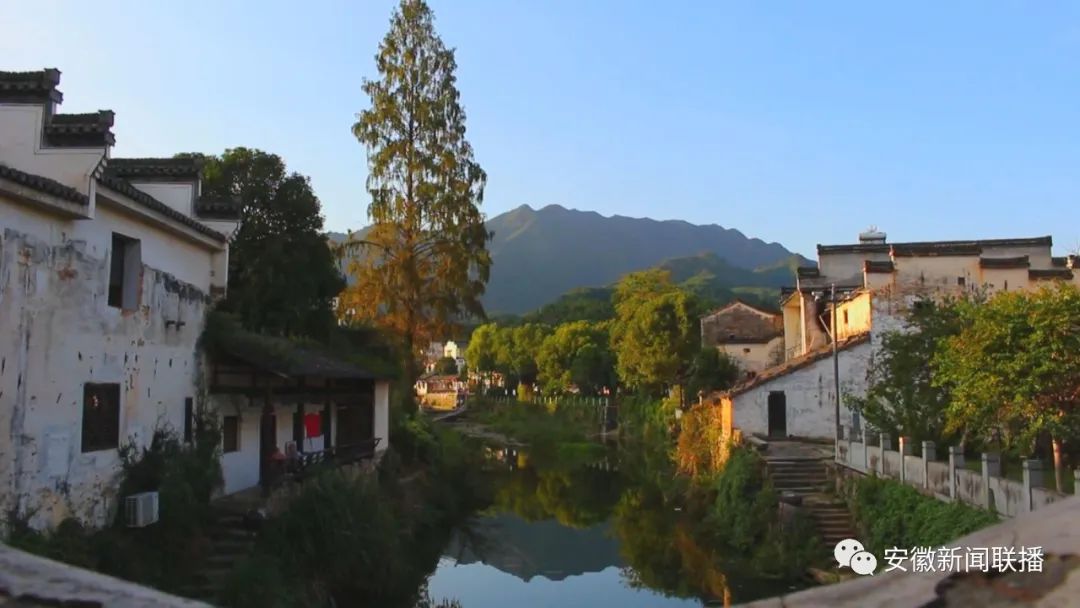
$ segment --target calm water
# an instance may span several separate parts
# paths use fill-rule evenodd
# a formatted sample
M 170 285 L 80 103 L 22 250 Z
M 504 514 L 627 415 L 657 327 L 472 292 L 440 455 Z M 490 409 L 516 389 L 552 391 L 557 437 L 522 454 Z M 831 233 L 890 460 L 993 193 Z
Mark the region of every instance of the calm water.
M 496 452 L 495 504 L 455 531 L 427 585 L 432 599 L 456 599 L 466 608 L 514 608 L 618 606 L 622 608 L 700 607 L 709 602 L 743 602 L 788 591 L 789 585 L 724 573 L 717 563 L 730 562 L 731 556 L 716 556 L 694 538 L 692 522 L 687 521 L 640 468 L 616 472 L 611 457 L 588 466 L 540 465 L 523 454 Z

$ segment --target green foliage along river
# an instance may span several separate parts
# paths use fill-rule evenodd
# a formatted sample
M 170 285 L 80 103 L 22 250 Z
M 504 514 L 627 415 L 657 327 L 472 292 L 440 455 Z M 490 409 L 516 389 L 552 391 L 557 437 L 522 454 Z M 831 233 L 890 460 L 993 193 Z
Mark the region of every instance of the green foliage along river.
M 709 528 L 711 509 L 715 508 L 715 493 L 693 490 L 674 474 L 666 444 L 599 445 L 568 449 L 564 436 L 559 446 L 541 444 L 528 448 L 476 446 L 486 454 L 486 475 L 492 486 L 492 503 L 454 530 L 426 584 L 431 598 L 458 600 L 463 608 L 577 606 L 665 607 L 748 601 L 781 593 L 804 584 L 794 575 L 797 568 L 762 568 L 757 551 L 732 551 L 717 541 L 717 531 Z

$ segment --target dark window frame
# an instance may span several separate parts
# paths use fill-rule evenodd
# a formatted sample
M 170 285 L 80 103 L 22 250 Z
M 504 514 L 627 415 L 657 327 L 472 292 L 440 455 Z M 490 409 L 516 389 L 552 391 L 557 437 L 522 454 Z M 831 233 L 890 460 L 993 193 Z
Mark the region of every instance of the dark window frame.
M 184 401 L 184 413 L 183 434 L 184 442 L 189 444 L 193 442 L 194 430 L 194 407 L 193 398 L 187 397 Z
M 110 307 L 126 310 L 137 310 L 141 299 L 141 241 L 114 231 L 111 236 L 107 302 Z
M 241 448 L 240 433 L 240 417 L 237 415 L 225 415 L 222 419 L 222 447 L 223 453 L 230 453 L 239 452 Z M 229 428 L 232 423 L 232 429 Z
M 120 383 L 84 383 L 80 449 L 82 453 L 91 453 L 119 448 L 120 436 Z

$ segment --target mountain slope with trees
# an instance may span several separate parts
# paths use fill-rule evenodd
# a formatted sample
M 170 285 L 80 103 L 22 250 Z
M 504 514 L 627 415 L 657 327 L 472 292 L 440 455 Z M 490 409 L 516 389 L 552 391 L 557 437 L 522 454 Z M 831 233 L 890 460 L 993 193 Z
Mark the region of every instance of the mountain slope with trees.
M 547 304 L 573 289 L 611 285 L 628 273 L 665 264 L 675 282 L 700 283 L 705 290 L 739 287 L 776 287 L 792 282 L 792 267 L 810 262 L 776 243 L 769 243 L 717 225 L 696 225 L 681 221 L 665 221 L 617 216 L 606 217 L 594 212 L 574 210 L 552 205 L 537 210 L 525 205 L 489 219 L 485 225 L 494 234 L 488 246 L 492 260 L 491 275 L 482 301 L 488 314 L 503 313 L 521 314 Z M 330 239 L 342 241 L 346 235 L 331 233 Z

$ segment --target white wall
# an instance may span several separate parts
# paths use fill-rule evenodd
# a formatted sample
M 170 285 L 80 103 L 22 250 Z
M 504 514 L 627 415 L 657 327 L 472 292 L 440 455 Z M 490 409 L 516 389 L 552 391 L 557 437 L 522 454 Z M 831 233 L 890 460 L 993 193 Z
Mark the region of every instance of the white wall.
M 374 408 L 374 431 L 375 437 L 380 438 L 377 448 L 378 452 L 389 448 L 389 405 L 390 381 L 377 381 L 375 385 Z
M 0 509 L 37 510 L 34 525 L 48 525 L 71 512 L 93 524 L 103 524 L 115 502 L 115 484 L 119 461 L 117 449 L 81 453 L 82 386 L 89 381 L 121 384 L 120 442 L 130 438 L 143 445 L 159 425 L 182 429 L 185 397 L 197 398 L 196 343 L 204 322 L 211 253 L 119 214 L 100 209 L 95 220 L 69 221 L 55 219 L 0 197 L 0 483 Z M 107 306 L 109 250 L 114 230 L 142 240 L 141 306 L 132 312 Z M 179 318 L 186 323 L 181 327 L 164 323 Z
M 0 105 L 0 158 L 5 165 L 32 174 L 46 176 L 86 194 L 90 192 L 91 175 L 104 157 L 106 151 L 104 147 L 90 148 L 42 148 L 42 135 L 44 106 L 39 104 L 29 105 Z
M 132 185 L 173 209 L 189 217 L 194 217 L 193 206 L 196 184 L 192 182 L 179 182 L 175 183 L 154 181 L 152 182 L 131 180 Z
M 733 425 L 748 434 L 756 433 L 764 435 L 768 433 L 768 396 L 771 391 L 783 391 L 786 399 L 786 422 L 788 435 L 814 438 L 833 439 L 835 434 L 835 384 L 832 357 L 826 357 L 795 371 L 763 383 L 733 397 Z M 872 345 L 866 342 L 840 351 L 839 358 L 842 397 L 847 394 L 864 394 L 866 389 L 866 377 Z M 851 424 L 851 411 L 841 403 L 841 422 Z

